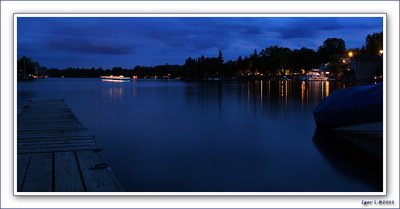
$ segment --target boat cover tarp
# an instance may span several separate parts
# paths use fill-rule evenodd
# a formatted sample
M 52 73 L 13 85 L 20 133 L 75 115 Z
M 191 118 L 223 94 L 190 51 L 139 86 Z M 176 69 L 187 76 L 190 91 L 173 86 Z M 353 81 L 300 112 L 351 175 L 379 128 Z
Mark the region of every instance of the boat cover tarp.
M 353 87 L 334 91 L 326 98 L 321 102 L 313 112 L 315 121 L 318 128 L 335 128 L 370 123 L 383 122 L 383 83 L 378 83 L 378 84 Z

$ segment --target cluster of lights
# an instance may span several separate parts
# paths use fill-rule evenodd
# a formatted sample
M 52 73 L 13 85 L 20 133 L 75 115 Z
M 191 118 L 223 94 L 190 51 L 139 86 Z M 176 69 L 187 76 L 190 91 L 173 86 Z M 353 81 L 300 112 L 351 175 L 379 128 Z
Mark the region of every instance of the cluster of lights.
M 354 53 L 351 51 L 348 52 L 348 57 L 351 58 L 354 56 Z M 382 56 L 384 52 L 384 50 L 382 49 L 379 50 L 379 55 Z

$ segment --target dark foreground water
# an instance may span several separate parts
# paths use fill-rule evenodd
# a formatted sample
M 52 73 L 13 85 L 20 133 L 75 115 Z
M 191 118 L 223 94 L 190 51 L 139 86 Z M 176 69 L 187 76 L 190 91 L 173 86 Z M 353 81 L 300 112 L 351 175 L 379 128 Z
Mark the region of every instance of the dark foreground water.
M 63 98 L 79 119 L 96 137 L 103 148 L 103 155 L 112 168 L 127 192 L 378 192 L 382 191 L 382 158 L 370 154 L 337 136 L 333 133 L 316 133 L 312 112 L 322 99 L 335 89 L 348 87 L 344 83 L 283 81 L 215 82 L 187 82 L 171 80 L 138 80 L 128 83 L 113 83 L 103 82 L 98 79 L 45 79 L 28 82 L 19 82 L 17 88 L 18 110 L 29 99 Z

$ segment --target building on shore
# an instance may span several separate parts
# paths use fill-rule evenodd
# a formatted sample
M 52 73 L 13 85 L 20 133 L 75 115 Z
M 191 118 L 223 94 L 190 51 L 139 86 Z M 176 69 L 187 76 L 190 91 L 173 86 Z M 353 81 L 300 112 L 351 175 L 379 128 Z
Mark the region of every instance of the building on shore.
M 354 73 L 355 77 L 355 81 L 368 81 L 373 80 L 375 76 L 376 77 L 382 76 L 383 68 L 383 60 L 382 56 L 372 55 L 357 55 L 351 59 L 350 64 L 349 62 L 350 70 Z

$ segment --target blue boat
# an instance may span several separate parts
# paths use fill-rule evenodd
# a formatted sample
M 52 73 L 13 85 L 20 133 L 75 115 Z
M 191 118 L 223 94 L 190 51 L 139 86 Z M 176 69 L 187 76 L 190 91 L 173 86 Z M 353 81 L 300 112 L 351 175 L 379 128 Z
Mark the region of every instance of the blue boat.
M 317 106 L 313 113 L 317 128 L 322 129 L 338 129 L 346 131 L 375 132 L 382 132 L 383 128 L 383 83 L 378 83 L 378 84 L 353 87 L 334 91 Z

